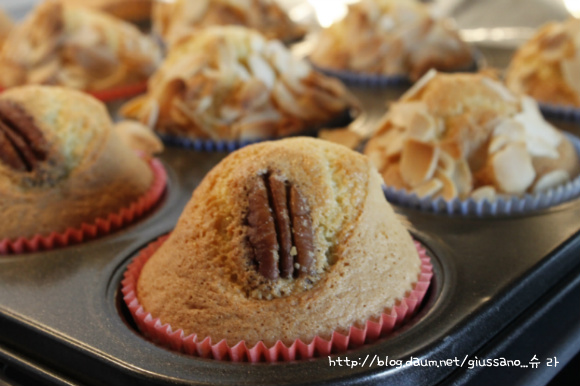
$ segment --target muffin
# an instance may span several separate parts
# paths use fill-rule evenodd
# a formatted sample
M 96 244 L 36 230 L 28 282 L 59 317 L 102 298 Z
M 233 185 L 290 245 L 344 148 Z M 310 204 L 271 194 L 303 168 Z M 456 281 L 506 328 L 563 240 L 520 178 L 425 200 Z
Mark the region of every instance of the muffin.
M 417 1 L 375 0 L 363 0 L 350 5 L 346 17 L 322 31 L 310 55 L 310 60 L 318 67 L 331 70 L 347 71 L 358 74 L 389 76 L 405 76 L 415 81 L 432 68 L 444 71 L 466 69 L 474 64 L 474 59 L 468 45 L 462 41 L 450 20 L 435 17 L 427 6 Z
M 150 20 L 151 18 L 153 0 L 60 0 L 62 3 L 67 4 L 87 7 L 107 13 L 124 20 L 132 22 L 138 22 Z
M 517 50 L 510 64 L 506 74 L 506 84 L 513 91 L 517 93 L 524 93 L 543 103 L 558 105 L 566 105 L 580 107 L 580 20 L 573 17 L 563 22 L 551 22 L 540 28 L 534 36 Z
M 4 12 L 0 9 L 0 49 L 1 49 L 10 32 L 13 28 L 14 24 L 10 17 Z
M 150 189 L 155 183 L 152 168 L 123 142 L 118 138 L 103 104 L 86 94 L 63 88 L 43 86 L 24 86 L 8 90 L 0 95 L 0 217 L 17 221 L 0 221 L 0 241 L 62 233 L 72 228 L 78 229 L 84 224 L 93 224 L 98 219 L 105 224 L 110 213 L 116 213 L 148 196 Z M 128 214 L 137 218 L 136 209 L 127 209 Z M 116 225 L 107 224 L 114 227 L 126 221 L 121 214 Z M 137 210 L 143 211 L 152 206 L 152 201 Z
M 194 1 L 182 0 L 177 0 L 170 2 L 156 2 L 153 6 L 153 29 L 159 36 L 163 37 L 164 41 L 170 44 L 198 29 L 213 26 L 237 25 L 254 29 L 260 32 L 269 39 L 276 39 L 286 42 L 296 41 L 305 35 L 305 29 L 291 20 L 283 9 L 273 0 L 198 0 Z
M 497 195 L 521 196 L 527 193 L 538 193 L 562 185 L 578 175 L 579 171 L 578 155 L 572 143 L 561 133 L 544 120 L 534 100 L 529 97 L 515 95 L 497 81 L 482 74 L 443 74 L 430 72 L 397 102 L 392 105 L 365 149 L 365 154 L 369 156 L 382 175 L 387 186 L 416 194 L 419 198 L 442 197 L 446 200 L 471 198 L 494 200 Z
M 344 86 L 338 81 L 313 70 L 307 62 L 295 59 L 279 40 L 267 40 L 257 32 L 243 27 L 228 26 L 224 27 L 210 27 L 191 35 L 171 48 L 166 59 L 149 82 L 147 94 L 140 96 L 123 106 L 121 114 L 139 120 L 163 134 L 194 139 L 228 140 L 273 138 L 291 135 L 347 117 L 355 102 Z
M 160 51 L 152 39 L 142 34 L 132 25 L 102 13 L 81 7 L 65 5 L 55 1 L 49 0 L 38 5 L 21 25 L 17 26 L 11 33 L 0 52 L 0 85 L 5 88 L 28 84 L 56 85 L 88 91 L 97 91 L 144 82 L 155 69 L 160 61 L 161 56 Z
M 142 268 L 136 287 L 136 298 L 143 308 L 141 322 L 146 312 L 170 325 L 173 330 L 182 329 L 185 335 L 195 333 L 200 343 L 208 336 L 214 344 L 223 340 L 231 347 L 242 341 L 249 347 L 261 344 L 271 347 L 279 341 L 289 346 L 299 339 L 307 344 L 317 337 L 330 339 L 334 332 L 348 333 L 351 326 L 362 327 L 369 320 L 378 320 L 387 309 L 395 307 L 412 292 L 420 278 L 423 264 L 408 232 L 399 221 L 382 194 L 380 177 L 367 158 L 342 146 L 312 138 L 294 138 L 248 146 L 228 156 L 207 175 L 193 194 L 171 235 L 153 254 Z

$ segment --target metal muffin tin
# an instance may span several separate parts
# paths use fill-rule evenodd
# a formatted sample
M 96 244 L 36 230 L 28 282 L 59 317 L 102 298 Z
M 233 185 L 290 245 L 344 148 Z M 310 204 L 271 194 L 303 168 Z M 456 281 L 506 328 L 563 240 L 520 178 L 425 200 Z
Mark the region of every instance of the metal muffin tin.
M 90 242 L 53 251 L 0 258 L 0 384 L 113 385 L 339 385 L 386 384 L 408 385 L 465 384 L 490 376 L 486 370 L 451 367 L 378 367 L 375 358 L 406 361 L 412 357 L 422 360 L 439 360 L 511 353 L 524 363 L 535 355 L 556 351 L 561 363 L 575 354 L 580 335 L 580 326 L 572 321 L 559 320 L 561 329 L 544 317 L 556 315 L 578 315 L 577 294 L 580 287 L 580 199 L 529 215 L 482 219 L 444 216 L 397 208 L 400 218 L 414 236 L 426 246 L 431 255 L 435 273 L 432 285 L 418 314 L 392 335 L 373 344 L 331 357 L 366 362 L 364 367 L 330 366 L 328 357 L 287 363 L 265 364 L 231 363 L 190 357 L 159 347 L 143 338 L 136 330 L 122 302 L 119 285 L 124 269 L 139 250 L 158 237 L 171 231 L 194 189 L 209 170 L 224 157 L 226 153 L 203 153 L 169 147 L 161 157 L 168 172 L 168 189 L 162 202 L 150 215 L 124 230 Z M 403 89 L 375 90 L 353 89 L 366 109 L 355 125 L 364 128 L 373 124 L 385 110 L 384 101 L 397 99 Z M 519 350 L 523 332 L 538 328 L 542 322 L 552 327 L 553 339 L 567 337 L 566 341 Z M 498 374 L 514 384 L 526 379 L 528 372 L 507 368 Z M 543 366 L 534 373 L 534 379 L 548 379 L 559 369 Z

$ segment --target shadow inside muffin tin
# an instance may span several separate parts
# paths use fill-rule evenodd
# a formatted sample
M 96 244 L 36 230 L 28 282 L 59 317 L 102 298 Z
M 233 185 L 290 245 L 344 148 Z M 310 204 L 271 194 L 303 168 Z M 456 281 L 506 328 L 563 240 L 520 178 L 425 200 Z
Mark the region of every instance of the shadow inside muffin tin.
M 446 276 L 444 272 L 445 268 L 440 259 L 436 257 L 432 250 L 422 241 L 420 241 L 430 258 L 433 269 L 433 274 L 430 285 L 421 303 L 413 315 L 406 320 L 398 327 L 387 335 L 383 336 L 377 340 L 355 348 L 350 348 L 346 351 L 332 351 L 331 356 L 350 355 L 356 355 L 358 350 L 386 342 L 393 338 L 398 337 L 404 338 L 404 335 L 415 326 L 421 324 L 426 317 L 433 312 L 442 293 L 443 283 Z M 247 360 L 240 362 L 233 362 L 229 359 L 223 360 L 208 359 L 182 353 L 157 344 L 150 340 L 141 333 L 128 308 L 123 298 L 123 293 L 121 292 L 123 276 L 128 266 L 131 262 L 139 253 L 141 248 L 132 254 L 118 267 L 110 281 L 108 293 L 114 297 L 107 300 L 114 303 L 117 314 L 117 316 L 127 328 L 128 330 L 137 335 L 143 340 L 144 344 L 152 344 L 174 354 L 192 359 L 220 363 L 243 363 L 250 364 Z M 297 352 L 298 359 L 292 362 L 298 362 L 322 360 L 328 360 L 326 355 L 322 355 L 315 350 L 314 358 L 301 358 Z M 261 357 L 260 362 L 266 364 L 266 358 Z M 284 364 L 289 362 L 277 361 L 276 364 Z M 415 236 L 414 239 L 418 240 Z

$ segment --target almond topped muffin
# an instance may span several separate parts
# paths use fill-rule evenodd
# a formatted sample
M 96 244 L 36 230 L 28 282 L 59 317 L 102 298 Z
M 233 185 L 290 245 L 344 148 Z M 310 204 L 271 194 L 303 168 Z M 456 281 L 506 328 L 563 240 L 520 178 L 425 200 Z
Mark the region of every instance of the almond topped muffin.
M 307 344 L 316 336 L 328 339 L 334 331 L 346 333 L 352 325 L 363 326 L 369 320 L 377 321 L 386 310 L 396 305 L 412 291 L 421 271 L 421 260 L 412 239 L 384 198 L 381 187 L 382 180 L 367 158 L 342 146 L 311 138 L 292 138 L 249 146 L 229 155 L 208 174 L 196 190 L 168 239 L 153 254 L 145 264 L 138 279 L 136 295 L 145 312 L 171 326 L 173 330 L 183 329 L 185 335 L 196 333 L 199 343 L 209 336 L 214 344 L 224 339 L 231 347 L 243 340 L 249 348 L 261 341 L 269 348 L 279 340 L 288 346 L 298 339 Z
M 363 0 L 350 5 L 346 17 L 322 31 L 310 55 L 310 60 L 319 67 L 332 70 L 343 70 L 359 74 L 392 75 L 408 76 L 413 82 L 432 68 L 444 71 L 466 69 L 474 64 L 474 59 L 468 45 L 462 41 L 457 31 L 450 20 L 436 17 L 426 5 L 414 0 L 399 1 L 395 0 Z
M 29 84 L 58 85 L 88 91 L 98 91 L 145 81 L 156 68 L 161 59 L 161 53 L 154 41 L 140 32 L 136 27 L 113 17 L 87 8 L 68 5 L 52 0 L 48 0 L 38 5 L 21 24 L 14 28 L 0 51 L 0 86 L 5 88 Z
M 62 3 L 79 6 L 83 6 L 104 12 L 112 15 L 121 19 L 133 22 L 137 22 L 146 21 L 151 19 L 153 0 L 60 0 Z
M 137 97 L 122 108 L 122 115 L 142 121 L 159 132 L 179 137 L 219 140 L 258 139 L 287 136 L 330 123 L 349 115 L 356 102 L 341 82 L 317 72 L 305 61 L 294 58 L 289 51 L 280 41 L 267 39 L 256 31 L 236 26 L 209 27 L 189 36 L 171 48 L 164 62 L 149 82 L 147 94 Z
M 117 136 L 105 107 L 102 103 L 83 93 L 64 88 L 41 86 L 25 86 L 11 89 L 0 94 L 0 216 L 5 219 L 17 219 L 17 221 L 0 221 L 0 240 L 24 238 L 64 231 L 70 228 L 77 228 L 84 223 L 94 223 L 97 218 L 103 218 L 128 206 L 146 193 L 152 184 L 153 174 L 147 162 L 139 157 Z
M 560 132 L 544 120 L 533 98 L 513 94 L 498 81 L 481 74 L 445 74 L 430 72 L 398 101 L 392 105 L 366 147 L 365 152 L 382 174 L 387 185 L 416 194 L 420 197 L 442 197 L 446 200 L 469 197 L 494 199 L 496 195 L 520 196 L 524 194 L 541 192 L 565 183 L 578 175 L 580 168 L 578 156 L 572 143 Z
M 580 20 L 573 17 L 563 22 L 552 22 L 541 27 L 531 39 L 520 47 L 515 54 L 506 73 L 506 85 L 515 92 L 528 94 L 540 102 L 557 105 L 565 105 L 580 107 Z
M 212 26 L 238 25 L 257 30 L 267 38 L 290 42 L 303 37 L 305 33 L 305 29 L 291 20 L 283 9 L 273 0 L 176 0 L 169 2 L 156 1 L 153 7 L 153 15 L 154 29 L 167 43 L 172 44 L 193 31 Z

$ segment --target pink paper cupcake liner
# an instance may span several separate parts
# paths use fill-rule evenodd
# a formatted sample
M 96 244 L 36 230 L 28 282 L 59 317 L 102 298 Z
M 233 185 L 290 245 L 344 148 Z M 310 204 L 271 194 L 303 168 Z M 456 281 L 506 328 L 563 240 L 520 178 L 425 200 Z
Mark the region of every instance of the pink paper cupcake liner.
M 375 341 L 396 329 L 413 315 L 422 301 L 429 287 L 433 274 L 431 261 L 424 248 L 420 243 L 414 242 L 422 263 L 418 279 L 406 296 L 393 307 L 383 313 L 377 321 L 367 321 L 363 329 L 351 326 L 347 335 L 334 331 L 329 341 L 316 335 L 311 343 L 305 343 L 298 339 L 289 346 L 280 341 L 269 347 L 260 341 L 251 348 L 243 340 L 232 347 L 224 340 L 213 344 L 210 337 L 199 338 L 194 334 L 186 336 L 181 329 L 174 331 L 170 324 L 165 324 L 145 311 L 138 301 L 136 294 L 137 281 L 144 265 L 159 247 L 164 243 L 168 236 L 163 236 L 143 249 L 128 267 L 121 283 L 124 300 L 139 329 L 144 336 L 154 342 L 169 349 L 190 355 L 209 359 L 228 360 L 235 362 L 266 362 L 289 361 L 327 356 L 333 353 L 340 353 Z
M 135 96 L 147 92 L 148 81 L 142 81 L 140 82 L 127 85 L 120 86 L 105 90 L 95 91 L 88 92 L 89 94 L 103 102 L 111 102 Z
M 167 178 L 166 172 L 160 161 L 156 159 L 152 159 L 149 163 L 153 173 L 154 177 L 153 181 L 148 191 L 137 200 L 117 212 L 109 214 L 106 218 L 98 218 L 92 223 L 84 223 L 78 227 L 74 228 L 69 228 L 61 233 L 53 232 L 48 235 L 36 235 L 30 238 L 21 237 L 13 240 L 9 239 L 0 239 L 0 255 L 18 254 L 30 252 L 44 251 L 79 243 L 108 234 L 130 224 L 138 219 L 154 207 L 162 196 L 166 186 Z

